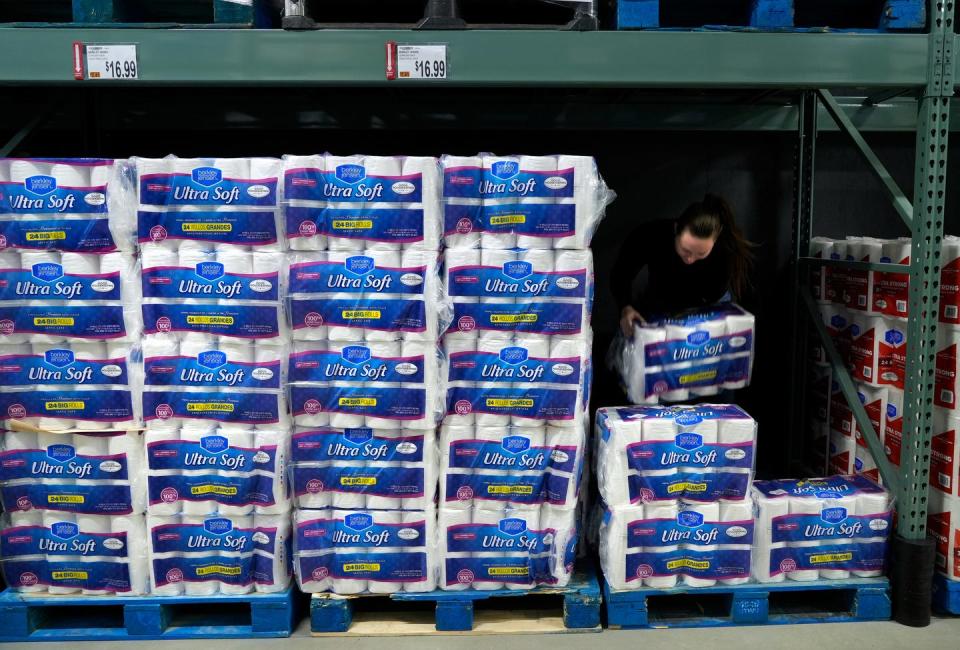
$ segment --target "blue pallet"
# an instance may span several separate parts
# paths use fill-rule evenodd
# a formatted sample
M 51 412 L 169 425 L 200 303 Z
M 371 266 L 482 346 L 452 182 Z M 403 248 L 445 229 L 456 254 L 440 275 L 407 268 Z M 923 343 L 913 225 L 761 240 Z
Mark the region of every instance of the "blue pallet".
M 29 0 L 14 6 L 15 14 L 5 16 L 0 6 L 0 23 L 10 23 L 16 26 L 33 27 L 42 26 L 65 27 L 116 27 L 161 28 L 188 25 L 192 27 L 209 25 L 215 27 L 270 27 L 272 21 L 270 0 L 252 0 L 248 5 L 226 0 L 163 0 L 159 3 L 154 3 L 150 0 Z M 156 7 L 163 7 L 163 13 L 158 15 Z M 204 19 L 197 19 L 197 13 L 204 15 Z
M 294 629 L 300 593 L 291 588 L 276 594 L 222 595 L 207 597 L 150 597 L 57 596 L 18 594 L 9 589 L 0 593 L 0 643 L 35 641 L 39 642 L 243 638 L 287 638 Z
M 960 615 L 960 581 L 953 580 L 949 580 L 944 576 L 938 573 L 934 577 L 932 599 L 934 609 L 943 612 L 956 615 Z
M 661 590 L 648 588 L 626 591 L 613 591 L 604 580 L 604 597 L 609 627 L 623 629 L 711 627 L 839 622 L 888 621 L 891 617 L 890 581 L 883 577 L 808 582 L 787 582 L 772 584 L 750 584 L 701 588 L 679 587 Z
M 503 601 L 503 608 L 508 612 L 514 599 L 535 596 L 556 596 L 562 599 L 563 619 L 565 627 L 571 630 L 600 631 L 601 594 L 596 573 L 591 569 L 577 570 L 566 587 L 540 587 L 527 591 L 502 590 L 482 591 L 445 591 L 439 590 L 423 593 L 364 594 L 345 597 L 328 594 L 313 594 L 310 606 L 311 631 L 315 633 L 343 633 L 348 631 L 353 623 L 354 603 L 359 599 L 378 599 L 384 601 L 385 610 L 389 609 L 390 601 L 405 602 L 426 602 L 435 603 L 435 630 L 444 632 L 473 630 L 474 624 L 474 602 L 499 598 L 512 599 Z
M 736 0 L 617 0 L 617 29 L 717 29 L 763 31 L 821 31 L 833 29 L 837 31 L 918 31 L 926 28 L 927 16 L 926 0 L 861 0 L 855 3 L 848 0 Z

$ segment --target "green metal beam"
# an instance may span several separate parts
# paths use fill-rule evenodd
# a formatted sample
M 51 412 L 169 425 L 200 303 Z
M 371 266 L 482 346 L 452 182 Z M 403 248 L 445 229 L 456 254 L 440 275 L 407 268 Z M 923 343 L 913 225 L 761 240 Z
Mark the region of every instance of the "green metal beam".
M 846 133 L 855 145 L 863 158 L 873 170 L 879 179 L 882 186 L 891 200 L 895 209 L 909 229 L 913 220 L 913 206 L 882 163 L 836 101 L 828 90 L 819 90 L 819 95 L 826 109 L 842 131 Z
M 808 292 L 803 292 L 803 299 L 808 313 L 831 365 L 835 379 L 851 410 L 862 435 L 885 483 L 892 492 L 899 493 L 901 481 L 896 468 L 891 464 L 884 451 L 883 446 L 859 398 L 852 379 L 822 320 L 818 307 L 813 298 Z
M 922 34 L 783 33 L 618 31 L 572 32 L 521 30 L 427 32 L 403 30 L 322 30 L 314 31 L 157 29 L 48 29 L 0 27 L 0 83 L 85 84 L 133 84 L 336 85 L 529 86 L 711 87 L 921 87 L 926 81 L 924 59 L 928 39 Z M 74 81 L 72 70 L 72 46 L 76 42 L 138 44 L 140 81 Z M 448 43 L 449 80 L 443 81 L 387 81 L 385 77 L 385 43 Z M 24 65 L 23 52 L 30 52 L 30 65 Z

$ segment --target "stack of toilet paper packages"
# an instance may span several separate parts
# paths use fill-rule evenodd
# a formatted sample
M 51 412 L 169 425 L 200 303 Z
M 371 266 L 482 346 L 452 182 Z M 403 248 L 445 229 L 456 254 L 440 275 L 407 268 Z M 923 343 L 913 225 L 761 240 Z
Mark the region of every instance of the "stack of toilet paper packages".
M 600 527 L 600 558 L 606 578 L 613 589 L 670 588 L 679 583 L 694 587 L 744 583 L 749 579 L 753 518 L 748 496 L 755 457 L 756 422 L 740 408 L 733 405 L 672 406 L 642 406 L 598 409 L 597 418 L 596 458 L 598 487 L 606 507 Z
M 294 513 L 296 572 L 300 589 L 308 593 L 331 591 L 337 594 L 415 592 L 434 591 L 439 573 L 435 510 L 432 506 L 425 510 L 366 510 L 359 508 L 298 510 Z
M 635 326 L 632 340 L 620 339 L 608 357 L 608 365 L 619 374 L 630 401 L 637 404 L 655 404 L 661 401 L 671 402 L 718 394 L 720 390 L 737 389 L 748 386 L 752 373 L 754 342 L 754 316 L 732 302 L 686 315 L 658 320 Z
M 143 436 L 141 432 L 40 433 L 9 431 L 0 433 L 0 501 L 6 514 L 0 523 L 0 560 L 7 584 L 19 591 L 30 592 L 132 595 L 147 594 L 147 548 L 143 513 L 146 507 Z
M 0 418 L 10 426 L 61 431 L 97 429 L 130 429 L 138 425 L 139 382 L 129 363 L 141 331 L 139 285 L 132 240 L 133 195 L 125 166 L 112 160 L 0 160 L 0 387 Z
M 290 250 L 301 251 L 425 250 L 438 252 L 441 241 L 441 179 L 438 161 L 432 157 L 341 156 L 322 155 L 284 156 L 284 203 L 283 207 L 285 234 Z
M 587 249 L 607 206 L 616 196 L 607 188 L 592 157 L 568 155 L 548 156 L 499 156 L 484 153 L 474 156 L 443 156 L 444 239 L 447 248 L 522 249 Z
M 931 490 L 928 506 L 927 531 L 936 539 L 936 547 L 935 566 L 937 571 L 948 579 L 956 581 L 960 580 L 960 499 L 955 496 L 950 496 L 937 490 Z
M 841 391 L 838 383 L 834 380 L 831 385 L 830 414 L 829 468 L 832 473 L 843 474 L 865 474 L 874 480 L 879 480 L 878 468 L 869 450 L 863 432 L 855 420 L 853 413 Z M 892 412 L 896 418 L 902 406 L 894 404 L 892 410 L 888 401 L 889 390 L 885 388 L 877 388 L 856 381 L 855 386 L 858 398 L 863 406 L 871 425 L 881 444 L 885 444 L 888 414 Z
M 760 582 L 831 580 L 880 576 L 884 573 L 888 534 L 892 526 L 892 496 L 882 487 L 864 476 L 833 476 L 826 478 L 795 480 L 756 481 L 752 487 L 756 522 L 753 553 L 753 577 Z
M 902 319 L 879 316 L 856 311 L 832 304 L 820 305 L 821 316 L 833 343 L 855 381 L 874 386 L 892 386 L 903 390 L 906 367 L 907 337 L 907 322 Z M 941 348 L 947 347 L 953 328 L 940 327 Z M 822 359 L 826 362 L 826 355 L 821 353 Z

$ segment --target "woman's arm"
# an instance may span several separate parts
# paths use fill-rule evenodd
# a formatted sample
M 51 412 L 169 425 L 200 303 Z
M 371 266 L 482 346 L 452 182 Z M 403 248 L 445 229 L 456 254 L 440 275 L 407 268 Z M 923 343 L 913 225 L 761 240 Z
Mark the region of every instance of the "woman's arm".
M 611 280 L 611 289 L 620 311 L 620 323 L 621 329 L 626 337 L 631 338 L 633 333 L 633 322 L 643 322 L 643 318 L 631 304 L 633 299 L 633 283 L 638 273 L 647 265 L 649 257 L 648 247 L 650 243 L 651 228 L 641 226 L 633 230 L 623 242 L 613 268 Z

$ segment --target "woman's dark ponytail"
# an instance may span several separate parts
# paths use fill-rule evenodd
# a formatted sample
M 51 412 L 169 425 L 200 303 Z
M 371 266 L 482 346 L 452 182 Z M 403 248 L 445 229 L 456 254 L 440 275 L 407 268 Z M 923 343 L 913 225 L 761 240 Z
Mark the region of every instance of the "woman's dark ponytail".
M 753 249 L 755 245 L 746 239 L 736 222 L 733 212 L 726 200 L 719 196 L 707 193 L 701 202 L 693 203 L 684 210 L 677 222 L 677 234 L 685 229 L 698 238 L 708 238 L 715 239 L 717 245 L 722 246 L 727 254 L 730 280 L 730 289 L 735 299 L 742 300 L 746 292 L 751 287 L 750 276 L 754 259 Z

